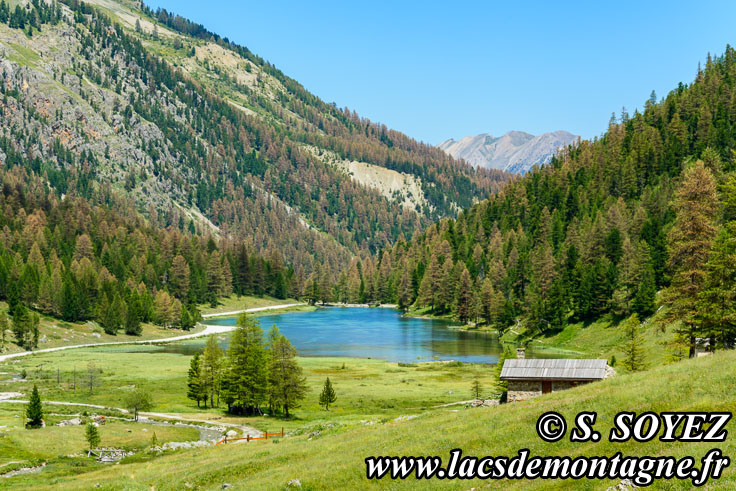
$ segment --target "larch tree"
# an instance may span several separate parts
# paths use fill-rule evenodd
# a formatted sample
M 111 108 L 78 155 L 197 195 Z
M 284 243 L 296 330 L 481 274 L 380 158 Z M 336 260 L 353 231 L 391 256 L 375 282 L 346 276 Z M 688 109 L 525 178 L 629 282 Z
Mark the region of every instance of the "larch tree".
M 336 400 L 336 394 L 329 377 L 327 377 L 324 384 L 322 392 L 320 393 L 319 400 L 320 405 L 324 406 L 328 412 L 330 404 L 334 404 Z
M 156 293 L 155 300 L 155 313 L 156 323 L 165 327 L 170 327 L 175 321 L 173 302 L 171 296 L 165 290 L 161 290 Z
M 493 306 L 495 293 L 490 278 L 486 277 L 482 282 L 480 295 L 481 299 L 481 315 L 487 325 L 491 325 L 493 321 Z
M 479 379 L 475 378 L 472 383 L 471 386 L 471 392 L 472 396 L 475 400 L 481 399 L 482 390 L 483 390 Z
M 439 262 L 437 253 L 432 253 L 428 266 L 421 281 L 419 291 L 419 300 L 422 305 L 427 306 L 431 306 L 433 313 L 438 303 L 438 293 L 441 286 L 443 276 L 442 271 L 442 267 Z
M 215 396 L 217 396 L 217 405 L 219 405 L 219 398 L 222 375 L 223 362 L 224 352 L 218 343 L 215 335 L 209 335 L 200 362 L 200 372 L 201 388 L 206 398 L 209 396 L 211 407 L 215 407 Z
M 260 413 L 260 405 L 265 399 L 267 384 L 267 358 L 263 343 L 263 334 L 258 321 L 243 313 L 238 317 L 237 326 L 231 337 L 228 353 L 228 369 L 224 379 L 223 393 L 231 411 L 253 414 Z
M 97 448 L 100 444 L 101 440 L 98 428 L 93 422 L 88 422 L 85 428 L 85 437 L 88 443 L 90 450 Z
M 682 180 L 676 192 L 672 205 L 676 214 L 675 223 L 668 236 L 669 253 L 672 276 L 670 287 L 665 291 L 664 300 L 670 307 L 666 319 L 683 321 L 677 332 L 680 342 L 686 346 L 690 357 L 695 357 L 696 341 L 698 334 L 698 299 L 705 285 L 707 271 L 706 266 L 713 241 L 717 231 L 715 222 L 718 211 L 718 201 L 716 193 L 716 182 L 711 172 L 702 161 L 697 161 L 683 171 Z
M 85 233 L 78 236 L 77 237 L 75 245 L 74 258 L 75 260 L 79 261 L 83 258 L 92 259 L 93 257 L 93 247 L 92 242 L 89 236 Z
M 472 313 L 471 311 L 472 307 L 473 295 L 472 289 L 473 285 L 469 272 L 463 264 L 457 289 L 456 302 L 456 314 L 461 322 L 467 322 L 470 318 Z
M 207 291 L 211 301 L 215 300 L 226 289 L 225 282 L 225 277 L 222 262 L 222 257 L 218 251 L 214 249 L 207 260 L 206 271 Z
M 134 420 L 138 422 L 139 411 L 149 411 L 153 406 L 152 398 L 149 392 L 142 389 L 135 389 L 127 394 L 124 399 L 125 407 L 134 414 Z
M 306 379 L 303 375 L 302 369 L 296 361 L 297 351 L 285 336 L 279 335 L 270 347 L 269 360 L 269 398 L 275 406 L 279 406 L 287 419 L 290 414 L 289 410 L 299 406 L 300 401 L 304 399 L 307 390 Z
M 398 286 L 397 297 L 399 309 L 404 311 L 408 310 L 412 302 L 412 287 L 408 269 L 405 264 L 402 270 Z
M 640 332 L 640 322 L 637 314 L 634 314 L 627 319 L 622 327 L 625 333 L 626 343 L 624 346 L 624 353 L 625 357 L 622 363 L 624 367 L 633 372 L 642 370 L 646 368 L 645 355 Z
M 189 290 L 190 280 L 190 269 L 185 259 L 182 255 L 177 255 L 173 260 L 169 276 L 169 280 L 171 292 L 178 298 L 181 300 L 186 298 Z
M 455 296 L 456 284 L 454 273 L 454 264 L 451 258 L 446 258 L 442 266 L 441 279 L 436 295 L 436 304 L 439 308 L 440 312 L 447 312 L 452 305 Z

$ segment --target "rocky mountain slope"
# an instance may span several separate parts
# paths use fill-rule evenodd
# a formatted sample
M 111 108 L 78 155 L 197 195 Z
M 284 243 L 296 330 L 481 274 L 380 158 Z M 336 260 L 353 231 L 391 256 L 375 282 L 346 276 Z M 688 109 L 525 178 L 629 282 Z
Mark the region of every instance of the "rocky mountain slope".
M 84 3 L 66 0 L 59 2 L 22 1 L 0 11 L 0 111 L 5 119 L 0 126 L 0 165 L 9 169 L 17 165 L 45 178 L 51 194 L 80 196 L 102 204 L 127 199 L 157 226 L 193 230 L 235 240 L 245 240 L 257 251 L 279 250 L 289 263 L 308 273 L 318 265 L 333 270 L 359 251 L 374 251 L 440 217 L 450 215 L 493 193 L 508 176 L 498 171 L 477 170 L 407 136 L 318 99 L 267 61 L 194 23 L 165 11 L 153 11 L 133 1 L 94 0 Z
M 450 139 L 441 143 L 439 147 L 455 158 L 462 159 L 476 167 L 498 169 L 517 174 L 523 174 L 527 172 L 535 165 L 547 164 L 558 150 L 576 141 L 579 137 L 563 130 L 553 132 L 549 132 L 536 136 L 522 131 L 511 131 L 499 137 L 494 137 L 487 133 L 462 138 L 458 140 Z

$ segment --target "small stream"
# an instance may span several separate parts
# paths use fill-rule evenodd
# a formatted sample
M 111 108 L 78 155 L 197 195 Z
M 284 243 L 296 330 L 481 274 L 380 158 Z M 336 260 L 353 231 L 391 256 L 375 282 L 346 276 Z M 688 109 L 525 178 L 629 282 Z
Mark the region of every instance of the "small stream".
M 211 441 L 220 439 L 223 435 L 223 429 L 208 427 L 186 422 L 171 422 L 147 419 L 148 418 L 139 418 L 138 424 L 148 424 L 154 426 L 168 426 L 191 427 L 199 429 L 199 441 Z

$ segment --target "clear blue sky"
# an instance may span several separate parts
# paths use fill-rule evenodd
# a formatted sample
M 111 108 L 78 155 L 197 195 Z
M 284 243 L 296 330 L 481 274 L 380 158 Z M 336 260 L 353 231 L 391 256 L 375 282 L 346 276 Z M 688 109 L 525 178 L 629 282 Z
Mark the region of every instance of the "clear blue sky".
M 300 1 L 150 0 L 150 7 L 162 7 L 181 14 L 238 43 L 265 58 L 327 102 L 332 102 L 434 145 L 447 138 L 489 132 L 497 136 L 509 130 L 524 130 L 535 134 L 562 128 L 587 138 L 602 134 L 613 111 L 640 109 L 653 88 L 660 98 L 682 81 L 689 84 L 695 76 L 698 61 L 704 61 L 708 52 L 720 54 L 728 43 L 736 46 L 736 2 L 680 1 L 555 2 L 485 1 L 474 2 L 342 1 Z

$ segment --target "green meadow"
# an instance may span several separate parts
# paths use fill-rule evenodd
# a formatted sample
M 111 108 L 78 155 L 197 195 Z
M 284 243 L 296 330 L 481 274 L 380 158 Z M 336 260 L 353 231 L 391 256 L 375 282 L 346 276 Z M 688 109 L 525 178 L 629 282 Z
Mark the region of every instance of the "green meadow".
M 283 489 L 290 479 L 299 479 L 303 489 L 363 489 L 376 487 L 467 489 L 488 484 L 481 481 L 414 480 L 370 482 L 366 480 L 364 459 L 369 456 L 406 455 L 437 455 L 447 459 L 450 450 L 460 447 L 466 456 L 515 455 L 518 449 L 528 448 L 532 455 L 551 456 L 612 455 L 619 451 L 626 455 L 670 455 L 679 458 L 690 454 L 699 459 L 711 448 L 720 448 L 725 455 L 733 455 L 736 448 L 731 437 L 722 443 L 664 443 L 656 439 L 646 443 L 610 443 L 607 438 L 615 414 L 622 409 L 634 411 L 734 411 L 736 407 L 736 352 L 731 351 L 654 368 L 650 371 L 624 375 L 524 402 L 487 408 L 452 406 L 423 410 L 419 407 L 408 410 L 411 398 L 400 381 L 404 373 L 386 373 L 389 367 L 378 363 L 363 367 L 362 382 L 358 371 L 339 378 L 340 361 L 314 359 L 309 378 L 317 379 L 328 373 L 335 377 L 338 400 L 335 411 L 323 415 L 321 426 L 286 438 L 179 452 L 143 461 L 137 460 L 103 468 L 90 467 L 75 472 L 65 463 L 49 464 L 42 472 L 8 479 L 5 484 L 12 487 L 53 486 L 82 490 L 99 484 L 102 489 L 170 489 L 190 487 L 216 489 L 227 483 L 238 489 Z M 535 422 L 543 412 L 557 410 L 571 422 L 579 411 L 595 410 L 598 414 L 597 428 L 605 437 L 598 442 L 572 443 L 565 439 L 555 443 L 545 443 L 535 433 Z M 379 400 L 403 401 L 407 405 L 395 412 L 415 416 L 411 418 L 386 418 L 372 423 L 356 421 L 346 425 L 345 412 L 352 403 L 358 402 L 377 414 L 389 414 L 388 409 L 381 409 Z M 605 489 L 617 481 L 506 481 L 489 485 L 527 489 L 570 488 Z M 409 370 L 412 375 L 441 383 L 454 379 L 454 387 L 464 386 L 450 369 L 426 369 L 419 367 Z M 730 466 L 719 481 L 711 482 L 709 489 L 732 489 L 736 484 L 736 471 Z M 654 489 L 689 489 L 690 482 L 665 481 L 654 484 Z M 434 389 L 421 390 L 426 405 L 450 397 L 435 389 L 436 399 L 428 400 L 426 394 Z M 462 377 L 472 376 L 472 367 L 462 367 Z M 377 393 L 373 404 L 366 398 L 370 391 Z M 298 411 L 301 417 L 308 415 L 310 410 L 305 408 Z M 727 428 L 733 434 L 734 423 L 730 422 Z

